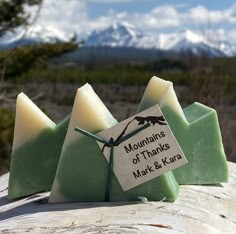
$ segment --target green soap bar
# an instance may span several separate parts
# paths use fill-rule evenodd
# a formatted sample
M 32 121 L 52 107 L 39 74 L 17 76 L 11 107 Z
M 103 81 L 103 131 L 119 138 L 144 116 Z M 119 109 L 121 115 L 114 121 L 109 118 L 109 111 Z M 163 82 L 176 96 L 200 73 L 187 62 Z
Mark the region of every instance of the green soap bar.
M 25 94 L 20 93 L 17 98 L 16 116 L 14 138 L 12 155 L 11 159 L 10 174 L 8 189 L 8 198 L 13 199 L 33 194 L 44 191 L 50 190 L 54 179 L 62 147 L 69 123 L 69 116 L 56 126 Z
M 154 105 L 159 104 L 171 129 L 183 151 L 188 161 L 188 163 L 173 171 L 175 177 L 179 184 L 214 184 L 228 181 L 228 168 L 223 146 L 216 110 L 199 103 L 195 103 L 182 110 L 182 109 L 178 101 L 171 82 L 163 80 L 154 76 L 150 81 L 146 89 L 138 110 L 141 111 Z
M 113 126 L 118 123 L 112 116 L 105 106 L 93 90 L 90 85 L 86 84 L 83 88 L 78 89 L 73 108 L 70 122 L 56 174 L 49 200 L 49 202 L 72 202 L 105 201 L 105 197 L 108 174 L 108 163 L 95 140 L 82 135 L 74 131 L 77 126 L 92 133 L 96 133 Z M 139 195 L 146 197 L 150 200 L 160 200 L 166 197 L 166 200 L 173 201 L 177 198 L 179 187 L 172 173 L 166 173 L 166 174 L 136 187 L 128 191 L 124 192 L 121 187 L 115 175 L 112 173 L 112 182 L 110 194 L 110 201 L 118 201 L 137 200 Z
M 108 164 L 100 149 L 95 141 L 84 136 L 67 147 L 66 154 L 71 159 L 69 160 L 65 157 L 61 157 L 57 177 L 56 176 L 57 182 L 53 187 L 49 202 L 72 202 L 101 201 L 105 201 L 105 195 L 108 172 Z M 166 198 L 166 201 L 173 201 L 177 198 L 179 187 L 172 173 L 166 173 L 166 174 L 145 183 L 125 192 L 122 189 L 117 179 L 113 173 L 110 201 L 128 201 L 126 200 L 136 201 L 138 196 L 143 196 L 148 198 L 148 200 L 154 201 Z

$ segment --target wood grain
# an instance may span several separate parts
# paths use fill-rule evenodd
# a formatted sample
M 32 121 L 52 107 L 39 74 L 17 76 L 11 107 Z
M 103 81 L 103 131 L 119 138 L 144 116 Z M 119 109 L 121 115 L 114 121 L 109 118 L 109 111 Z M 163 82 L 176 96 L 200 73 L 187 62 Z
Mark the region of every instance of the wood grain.
M 220 184 L 216 186 L 181 186 L 179 197 L 175 203 L 161 202 L 136 202 L 122 203 L 118 202 L 114 203 L 78 203 L 48 204 L 48 193 L 43 193 L 19 200 L 15 201 L 7 201 L 7 193 L 8 173 L 0 177 L 0 233 L 52 233 L 56 232 L 63 233 L 182 233 L 194 233 L 198 234 L 215 233 L 236 233 L 236 164 L 229 162 L 230 176 L 229 183 Z

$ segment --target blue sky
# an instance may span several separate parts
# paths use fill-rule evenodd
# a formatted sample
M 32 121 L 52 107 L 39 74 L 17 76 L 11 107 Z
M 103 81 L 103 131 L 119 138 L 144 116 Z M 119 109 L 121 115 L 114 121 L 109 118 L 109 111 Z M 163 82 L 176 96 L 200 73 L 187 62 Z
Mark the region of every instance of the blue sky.
M 92 18 L 96 18 L 102 15 L 105 15 L 111 9 L 112 9 L 117 12 L 121 12 L 126 11 L 129 13 L 133 13 L 138 12 L 143 13 L 147 13 L 149 12 L 156 7 L 162 5 L 174 5 L 177 7 L 182 8 L 182 10 L 198 6 L 199 5 L 205 6 L 205 7 L 213 10 L 217 10 L 230 7 L 231 6 L 236 2 L 232 0 L 226 0 L 228 1 L 222 0 L 215 1 L 211 0 L 195 0 L 189 1 L 177 0 L 173 1 L 147 0 L 126 0 L 128 1 L 123 0 L 112 1 L 106 0 L 108 1 L 91 0 L 93 1 L 86 1 L 88 2 L 88 6 L 89 14 Z
M 157 0 L 45 0 L 37 23 L 44 27 L 51 26 L 67 34 L 77 32 L 79 36 L 88 35 L 91 31 L 105 28 L 114 23 L 120 21 L 132 24 L 143 32 L 150 33 L 168 33 L 175 32 L 182 29 L 190 29 L 194 31 L 202 31 L 207 30 L 216 35 L 222 37 L 222 39 L 227 38 L 236 42 L 236 2 L 231 0 L 218 0 L 214 1 L 194 0 L 190 1 L 184 0 L 165 1 Z

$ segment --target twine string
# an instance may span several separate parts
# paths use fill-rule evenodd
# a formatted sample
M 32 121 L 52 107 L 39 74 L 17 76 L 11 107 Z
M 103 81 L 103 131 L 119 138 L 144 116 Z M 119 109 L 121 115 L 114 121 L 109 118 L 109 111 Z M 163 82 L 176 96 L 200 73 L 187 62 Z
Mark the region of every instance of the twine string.
M 115 140 L 112 138 L 108 141 L 83 129 L 78 127 L 77 126 L 74 130 L 77 132 L 81 133 L 81 134 L 90 138 L 96 141 L 100 142 L 104 144 L 103 151 L 105 146 L 106 146 L 110 148 L 110 156 L 108 162 L 109 163 L 107 179 L 105 195 L 105 201 L 110 201 L 111 190 L 112 186 L 112 175 L 114 164 L 114 147 L 119 145 L 120 144 L 125 141 L 142 131 L 150 126 L 150 125 L 148 122 L 147 124 L 139 128 L 134 130 L 128 134 L 124 136 L 120 137 L 120 135 L 117 140 Z

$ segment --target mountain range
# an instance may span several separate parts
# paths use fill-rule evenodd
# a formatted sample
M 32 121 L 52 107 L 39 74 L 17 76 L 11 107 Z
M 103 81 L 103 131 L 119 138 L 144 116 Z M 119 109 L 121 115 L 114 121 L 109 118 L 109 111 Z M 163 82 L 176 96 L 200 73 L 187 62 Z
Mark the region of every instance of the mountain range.
M 179 53 L 182 52 L 190 52 L 196 55 L 199 55 L 203 53 L 211 57 L 220 56 L 236 56 L 236 45 L 231 44 L 230 42 L 217 40 L 210 40 L 206 37 L 190 30 L 186 29 L 178 31 L 174 33 L 158 34 L 151 33 L 149 34 L 145 34 L 136 28 L 132 25 L 125 23 L 116 23 L 102 30 L 92 32 L 87 38 L 86 41 L 86 46 L 96 46 L 119 47 L 132 47 L 142 49 L 155 49 L 163 51 L 170 51 Z
M 63 32 L 53 27 L 49 26 L 43 27 L 39 25 L 35 25 L 27 31 L 27 33 L 21 30 L 17 30 L 16 32 L 10 32 L 5 35 L 1 38 L 0 39 L 0 48 L 9 48 L 30 44 L 36 44 L 46 42 L 50 43 L 68 41 L 70 38 Z
M 111 25 L 104 29 L 94 31 L 84 38 L 85 43 L 84 47 L 93 47 L 130 48 L 135 48 L 144 50 L 146 49 L 150 50 L 151 49 L 162 51 L 178 53 L 189 52 L 195 55 L 199 55 L 204 54 L 210 57 L 227 56 L 236 56 L 236 44 L 232 44 L 228 41 L 221 41 L 216 38 L 214 40 L 210 40 L 205 36 L 187 29 L 181 30 L 174 33 L 159 34 L 151 33 L 144 33 L 132 25 L 124 22 L 120 22 Z M 65 33 L 55 28 L 49 26 L 43 27 L 35 25 L 33 29 L 29 30 L 28 34 L 23 36 L 23 32 L 14 33 L 10 33 L 0 39 L 0 48 L 9 48 L 18 45 L 32 44 L 46 42 L 68 41 L 71 36 L 69 36 Z

